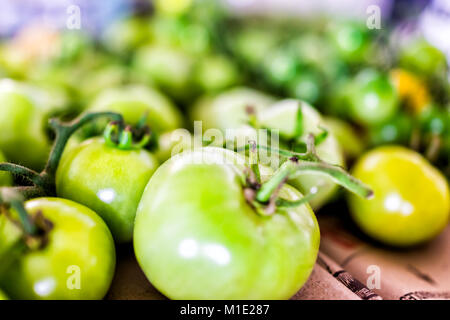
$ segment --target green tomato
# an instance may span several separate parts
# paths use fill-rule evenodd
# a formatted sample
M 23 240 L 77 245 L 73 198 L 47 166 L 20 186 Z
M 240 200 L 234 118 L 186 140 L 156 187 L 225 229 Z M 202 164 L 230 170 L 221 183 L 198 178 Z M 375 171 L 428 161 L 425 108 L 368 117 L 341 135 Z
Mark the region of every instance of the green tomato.
M 353 175 L 371 187 L 374 192 L 374 198 L 369 200 L 349 195 L 348 200 L 352 217 L 362 230 L 375 239 L 386 244 L 396 246 L 411 246 L 430 240 L 442 231 L 449 221 L 450 205 L 450 194 L 448 185 L 445 177 L 419 154 L 411 150 L 397 146 L 383 146 L 368 152 L 356 163 L 352 171 Z
M 38 170 L 42 169 L 48 155 L 50 148 L 50 143 L 46 135 L 45 129 L 46 111 L 41 108 L 33 98 L 17 83 L 13 81 L 4 79 L 0 83 L 0 103 L 1 107 L 0 118 L 0 127 L 2 130 L 0 137 L 0 148 L 8 160 Z
M 367 53 L 370 48 L 370 38 L 366 26 L 358 23 L 350 22 L 345 22 L 343 23 L 334 24 L 330 26 L 330 33 L 332 41 L 342 58 L 351 63 L 359 63 L 365 61 Z
M 191 133 L 186 129 L 180 128 L 169 132 L 167 132 L 159 136 L 158 137 L 157 149 L 153 152 L 161 164 L 176 154 L 189 150 L 193 147 L 194 142 Z
M 279 35 L 276 31 L 266 28 L 249 27 L 238 32 L 233 38 L 233 48 L 237 55 L 246 63 L 253 67 L 258 67 L 262 63 L 266 56 L 267 52 L 274 48 L 279 40 Z
M 365 148 L 365 141 L 362 139 L 360 134 L 353 128 L 351 124 L 345 121 L 338 118 L 332 117 L 325 117 L 324 119 L 325 127 L 330 130 L 335 137 L 341 147 L 343 152 L 346 157 L 351 158 L 355 158 L 362 154 Z
M 239 78 L 238 71 L 234 63 L 229 59 L 223 56 L 217 55 L 210 55 L 199 60 L 194 71 L 194 79 L 199 87 L 204 91 L 216 91 L 221 90 L 236 84 Z
M 309 205 L 285 209 L 278 208 L 273 216 L 262 217 L 248 204 L 243 192 L 244 170 L 243 166 L 245 159 L 237 154 L 225 149 L 206 147 L 193 152 L 186 152 L 173 157 L 159 168 L 146 187 L 139 206 L 134 233 L 134 246 L 137 259 L 144 273 L 155 287 L 168 297 L 174 299 L 288 299 L 300 289 L 311 273 L 317 256 L 319 244 L 319 228 L 315 217 Z M 290 200 L 299 199 L 303 196 L 292 187 L 284 185 L 279 195 Z M 268 174 L 269 170 L 261 168 L 262 176 Z
M 281 47 L 277 47 L 277 48 L 270 50 L 265 56 L 262 67 L 269 82 L 276 86 L 281 86 L 290 81 L 294 78 L 299 68 L 299 64 L 298 59 L 294 54 L 285 48 Z
M 125 54 L 134 49 L 147 40 L 150 33 L 149 28 L 146 21 L 139 18 L 133 17 L 116 21 L 109 26 L 102 35 L 102 42 L 108 49 L 117 54 Z
M 164 95 L 155 89 L 141 85 L 131 85 L 120 87 L 107 89 L 99 94 L 87 111 L 91 112 L 110 111 L 119 113 L 123 115 L 125 122 L 134 125 L 138 123 L 143 116 L 147 114 L 147 124 L 154 131 L 159 133 L 175 129 L 181 126 L 182 121 L 181 114 L 172 102 Z
M 289 82 L 288 89 L 288 94 L 294 98 L 304 100 L 310 103 L 316 103 L 320 97 L 321 92 L 322 88 L 322 80 L 319 74 L 315 72 L 307 71 L 306 72 L 302 72 Z
M 450 134 L 450 112 L 446 110 L 435 105 L 430 105 L 423 110 L 419 115 L 419 120 L 421 124 L 423 131 L 429 133 L 436 135 L 442 135 L 449 131 Z
M 372 70 L 362 70 L 352 82 L 352 88 L 349 92 L 348 100 L 350 109 L 351 117 L 356 121 L 364 125 L 377 125 L 385 122 L 392 118 L 396 113 L 399 107 L 399 99 L 397 91 L 387 76 Z
M 409 115 L 403 112 L 398 114 L 392 119 L 390 121 L 374 127 L 370 131 L 370 139 L 373 144 L 378 145 L 391 143 L 406 144 L 410 141 L 413 128 L 413 118 Z
M 33 216 L 39 212 L 54 225 L 48 235 L 48 243 L 41 249 L 31 249 L 20 254 L 0 277 L 0 284 L 12 299 L 39 299 L 60 300 L 71 299 L 80 300 L 102 299 L 109 288 L 114 274 L 115 264 L 115 251 L 114 244 L 111 234 L 106 225 L 96 213 L 89 209 L 72 201 L 56 198 L 38 198 L 25 202 L 25 208 Z M 5 232 L 5 228 L 0 228 L 0 235 Z
M 12 177 L 10 173 L 0 171 L 0 186 L 7 186 L 11 185 L 12 181 Z M 6 159 L 1 151 L 0 152 L 0 163 L 2 162 L 6 162 Z
M 191 79 L 194 65 L 194 61 L 190 55 L 169 46 L 155 45 L 150 45 L 138 48 L 133 59 L 133 71 L 145 80 L 157 85 L 171 96 L 173 96 L 179 99 L 183 99 L 191 97 L 193 93 L 190 87 Z
M 267 107 L 274 102 L 273 98 L 261 92 L 249 88 L 239 87 L 224 92 L 215 96 L 207 96 L 202 98 L 195 104 L 191 110 L 191 121 L 202 121 L 203 129 L 209 129 L 213 128 L 221 130 L 225 133 L 225 130 L 238 128 L 247 121 L 248 117 L 245 109 L 250 105 L 257 113 Z
M 120 87 L 126 80 L 128 71 L 127 67 L 123 65 L 115 63 L 111 63 L 82 75 L 82 79 L 79 84 L 78 82 L 77 89 L 80 101 L 81 104 L 85 101 L 87 106 L 97 96 L 102 92 L 110 88 Z
M 72 200 L 82 204 L 97 212 L 107 224 L 117 242 L 127 242 L 131 241 L 137 207 L 143 191 L 148 181 L 158 165 L 156 158 L 146 150 L 121 150 L 113 146 L 108 146 L 102 138 L 93 138 L 69 149 L 63 156 L 56 173 L 56 188 L 58 196 Z
M 77 31 L 67 31 L 62 33 L 60 39 L 60 48 L 57 57 L 54 59 L 61 63 L 66 63 L 68 64 L 73 63 L 83 55 L 87 50 L 92 50 L 93 46 L 93 42 L 91 38 L 85 33 Z
M 399 62 L 402 67 L 425 76 L 429 76 L 445 74 L 447 67 L 447 60 L 444 54 L 438 49 L 429 44 L 426 40 L 420 38 L 412 42 L 403 48 L 400 53 Z
M 307 103 L 291 99 L 283 100 L 262 111 L 258 115 L 258 120 L 263 127 L 278 130 L 281 138 L 289 140 L 295 138 L 296 123 L 298 108 L 301 107 L 303 118 L 302 124 L 303 128 L 303 134 L 296 139 L 305 143 L 307 135 L 311 133 L 317 135 L 324 131 L 320 128 L 325 126 L 324 122 L 319 113 L 311 106 Z M 307 194 L 311 192 L 316 193 L 313 199 L 309 201 L 311 205 L 314 209 L 318 209 L 332 198 L 336 191 L 338 186 L 328 177 L 319 173 L 305 173 L 298 177 L 290 180 L 289 184 L 299 189 L 302 193 Z M 325 140 L 316 146 L 317 153 L 322 160 L 336 165 L 345 166 L 344 158 L 340 147 L 332 132 L 329 132 Z

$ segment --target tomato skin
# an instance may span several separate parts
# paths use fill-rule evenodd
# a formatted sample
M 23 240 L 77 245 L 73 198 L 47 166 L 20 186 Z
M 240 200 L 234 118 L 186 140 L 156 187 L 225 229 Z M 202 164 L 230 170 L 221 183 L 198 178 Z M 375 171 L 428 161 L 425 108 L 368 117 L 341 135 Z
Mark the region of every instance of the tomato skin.
M 144 192 L 137 214 L 134 233 L 134 246 L 137 259 L 147 277 L 162 293 L 173 299 L 288 299 L 305 283 L 314 266 L 319 244 L 319 228 L 313 212 L 308 205 L 283 210 L 279 208 L 272 217 L 260 217 L 244 198 L 241 178 L 242 166 L 222 163 L 223 159 L 238 161 L 240 156 L 226 149 L 206 147 L 196 151 L 176 155 L 162 165 L 151 179 Z M 282 196 L 288 199 L 297 199 L 302 196 L 297 190 L 287 185 L 282 188 Z M 191 163 L 198 156 L 203 156 L 203 163 Z
M 164 132 L 175 129 L 181 126 L 182 120 L 180 113 L 173 103 L 164 95 L 155 89 L 146 86 L 138 85 L 131 85 L 108 89 L 99 94 L 87 111 L 92 112 L 109 111 L 119 113 L 123 115 L 125 122 L 132 124 L 137 124 L 144 115 L 148 113 L 147 124 L 151 129 L 157 132 Z
M 352 171 L 354 176 L 370 186 L 374 192 L 374 198 L 369 200 L 359 198 L 353 195 L 348 196 L 351 213 L 356 223 L 369 235 L 375 239 L 389 245 L 398 246 L 409 246 L 418 244 L 431 239 L 442 231 L 448 222 L 450 210 L 450 195 L 448 185 L 445 178 L 438 170 L 433 167 L 420 155 L 406 148 L 397 146 L 383 146 L 368 152 L 356 163 Z
M 102 138 L 92 138 L 65 152 L 56 173 L 56 187 L 58 196 L 78 202 L 90 208 L 99 214 L 107 224 L 117 242 L 127 242 L 131 241 L 136 211 L 142 193 L 149 179 L 158 166 L 158 162 L 152 154 L 144 150 L 123 150 L 113 147 L 107 146 Z
M 198 100 L 191 110 L 191 121 L 202 121 L 202 127 L 204 131 L 211 128 L 218 129 L 224 132 L 228 129 L 234 129 L 238 128 L 247 121 L 248 117 L 246 110 L 247 106 L 252 106 L 256 113 L 266 108 L 275 101 L 273 98 L 259 91 L 244 87 L 237 87 L 214 96 L 206 96 Z
M 115 266 L 115 251 L 114 244 L 111 234 L 106 225 L 96 213 L 85 207 L 69 200 L 54 198 L 36 198 L 25 203 L 25 207 L 29 213 L 33 215 L 42 210 L 43 216 L 53 223 L 53 228 L 49 234 L 49 241 L 44 249 L 28 251 L 18 258 L 5 273 L 0 280 L 1 285 L 12 299 L 45 299 L 54 300 L 77 299 L 102 299 L 108 290 L 113 277 Z M 75 269 L 79 270 L 80 280 L 80 289 L 70 289 L 68 285 Z
M 388 77 L 374 70 L 367 69 L 360 72 L 351 83 L 351 87 L 349 91 L 348 102 L 352 119 L 363 125 L 376 125 L 384 123 L 391 119 L 397 113 L 399 106 L 399 96 L 394 86 L 391 82 Z
M 420 38 L 410 43 L 401 50 L 399 58 L 399 62 L 401 66 L 408 70 L 410 70 L 421 75 L 431 77 L 437 74 L 444 74 L 447 69 L 447 62 L 445 54 L 427 42 L 425 39 Z
M 18 90 L 9 88 L 13 83 L 4 79 L 0 84 L 0 103 L 1 107 L 0 118 L 0 127 L 2 130 L 0 137 L 0 147 L 8 161 L 20 164 L 38 170 L 43 168 L 50 149 L 50 144 L 45 134 L 44 126 L 45 120 L 45 112 L 36 106 L 34 102 L 26 95 Z

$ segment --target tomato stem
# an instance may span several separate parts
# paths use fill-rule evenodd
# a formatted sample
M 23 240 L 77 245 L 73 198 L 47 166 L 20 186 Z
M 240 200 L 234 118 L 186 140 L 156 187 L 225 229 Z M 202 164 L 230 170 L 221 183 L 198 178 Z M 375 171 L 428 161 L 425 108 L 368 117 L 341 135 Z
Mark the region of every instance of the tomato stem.
M 253 141 L 249 141 L 250 148 L 249 149 L 249 160 L 251 169 L 255 175 L 256 179 L 256 182 L 259 184 L 261 181 L 260 173 L 259 169 L 259 165 L 257 148 L 256 141 L 251 140 Z
M 45 168 L 41 175 L 52 182 L 54 186 L 54 177 L 61 158 L 66 145 L 73 133 L 86 124 L 99 118 L 108 117 L 112 119 L 118 123 L 119 127 L 123 126 L 124 121 L 122 115 L 112 112 L 100 112 L 96 113 L 87 113 L 79 117 L 68 123 L 64 123 L 55 118 L 50 120 L 50 126 L 56 132 L 56 137 L 49 159 Z
M 339 166 L 330 164 L 325 162 L 318 157 L 315 150 L 315 137 L 311 133 L 307 138 L 307 151 L 305 154 L 301 154 L 303 159 L 301 160 L 294 155 L 282 164 L 278 170 L 274 174 L 270 180 L 263 184 L 256 194 L 256 200 L 261 203 L 267 203 L 272 204 L 277 200 L 273 196 L 288 179 L 294 178 L 303 171 L 316 171 L 327 175 L 332 178 L 333 181 L 350 191 L 362 197 L 369 198 L 373 195 L 373 191 L 367 186 L 360 181 L 349 174 Z
M 22 226 L 24 231 L 26 235 L 32 236 L 37 233 L 37 229 L 30 218 L 25 208 L 23 203 L 24 199 L 22 195 L 16 191 L 11 188 L 0 188 L 0 203 L 7 204 L 17 212 Z
M 40 174 L 28 168 L 12 163 L 0 163 L 0 171 L 7 171 L 23 177 L 31 182 L 34 186 L 24 186 L 6 187 L 1 189 L 14 190 L 22 195 L 26 199 L 38 196 L 52 196 L 56 194 L 55 185 L 55 174 L 66 145 L 71 136 L 80 128 L 86 124 L 102 117 L 108 117 L 116 121 L 119 127 L 123 126 L 123 118 L 120 114 L 111 112 L 100 112 L 96 113 L 88 113 L 81 116 L 68 123 L 63 123 L 56 119 L 50 119 L 50 127 L 55 131 L 56 137 L 47 163 L 44 169 Z M 0 204 L 3 202 L 0 198 Z

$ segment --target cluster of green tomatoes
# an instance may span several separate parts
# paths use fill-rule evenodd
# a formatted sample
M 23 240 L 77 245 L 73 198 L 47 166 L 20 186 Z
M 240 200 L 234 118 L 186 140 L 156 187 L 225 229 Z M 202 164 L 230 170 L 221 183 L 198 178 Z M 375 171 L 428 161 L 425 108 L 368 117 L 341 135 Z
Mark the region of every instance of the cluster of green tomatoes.
M 387 245 L 405 247 L 429 241 L 447 226 L 450 210 L 450 195 L 447 178 L 419 153 L 405 147 L 397 139 L 366 144 L 354 130 L 372 134 L 404 112 L 415 113 L 418 120 L 443 114 L 442 127 L 435 121 L 422 121 L 420 145 L 439 142 L 432 152 L 440 162 L 449 122 L 441 107 L 429 107 L 432 97 L 413 69 L 396 69 L 388 76 L 374 69 L 358 71 L 356 76 L 341 77 L 338 65 L 351 69 L 362 63 L 369 41 L 352 29 L 336 36 L 336 64 L 307 44 L 324 44 L 316 34 L 304 35 L 292 47 L 305 56 L 293 65 L 276 56 L 294 52 L 273 44 L 282 42 L 271 34 L 276 28 L 261 29 L 240 23 L 232 42 L 228 34 L 220 46 L 217 38 L 226 19 L 217 12 L 204 7 L 180 14 L 130 18 L 111 26 L 99 43 L 80 33 L 57 34 L 48 30 L 30 30 L 0 45 L 0 71 L 4 76 L 0 83 L 0 289 L 11 299 L 103 299 L 114 277 L 117 244 L 133 243 L 137 261 L 151 283 L 166 296 L 173 299 L 289 299 L 304 285 L 313 269 L 319 249 L 320 233 L 315 214 L 325 205 L 332 207 L 340 186 L 347 190 L 346 198 L 355 223 L 373 239 Z M 323 93 L 322 85 L 313 90 L 315 79 L 323 78 L 327 71 L 335 84 L 333 103 Z M 192 134 L 192 122 L 201 121 L 202 129 L 214 134 L 198 137 Z M 27 33 L 39 35 L 40 47 L 30 47 Z M 355 161 L 350 175 L 345 169 L 349 157 Z M 364 45 L 356 50 L 352 39 L 360 37 Z M 415 54 L 404 63 L 418 66 Z M 437 59 L 420 58 L 420 62 L 438 64 Z M 272 93 L 243 86 L 251 83 Z M 364 151 L 371 145 L 397 143 Z M 341 118 L 323 116 L 320 110 Z M 358 125 L 356 130 L 342 118 Z M 422 89 L 424 97 L 413 95 Z M 262 74 L 253 73 L 260 65 Z

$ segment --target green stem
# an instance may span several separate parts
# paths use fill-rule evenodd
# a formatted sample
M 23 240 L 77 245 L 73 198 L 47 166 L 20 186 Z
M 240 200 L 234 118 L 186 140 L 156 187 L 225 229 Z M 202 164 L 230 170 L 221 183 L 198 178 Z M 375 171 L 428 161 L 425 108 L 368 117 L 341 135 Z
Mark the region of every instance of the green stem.
M 284 183 L 289 176 L 293 171 L 296 165 L 294 161 L 289 160 L 283 163 L 280 168 L 276 171 L 270 180 L 264 183 L 258 191 L 256 195 L 256 200 L 261 203 L 267 203 L 270 199 L 272 195 L 279 186 L 280 184 Z
M 359 180 L 353 177 L 340 167 L 335 165 L 331 165 L 323 162 L 319 163 L 315 162 L 300 162 L 295 169 L 289 178 L 294 178 L 301 173 L 299 171 L 306 171 L 319 172 L 327 175 L 336 183 L 340 185 L 346 189 L 362 197 L 366 198 L 370 198 L 373 196 L 373 192 L 368 186 L 364 184 Z
M 36 226 L 32 222 L 25 208 L 23 203 L 24 199 L 22 195 L 15 190 L 11 188 L 0 188 L 0 203 L 7 204 L 18 213 L 19 218 L 23 227 L 25 234 L 32 236 L 36 234 L 37 230 Z
M 256 200 L 262 203 L 265 203 L 269 201 L 272 194 L 278 187 L 281 184 L 288 179 L 295 178 L 302 171 L 308 171 L 319 172 L 327 175 L 333 179 L 333 181 L 350 191 L 364 198 L 369 198 L 373 196 L 373 191 L 367 186 L 360 181 L 349 174 L 344 170 L 341 167 L 322 162 L 303 161 L 299 162 L 295 159 L 290 159 L 283 163 L 281 167 L 277 170 L 272 178 L 263 185 L 256 195 Z
M 249 158 L 251 169 L 255 175 L 256 177 L 257 183 L 259 183 L 261 182 L 261 178 L 259 168 L 258 154 L 257 150 L 257 146 L 255 141 L 250 141 L 249 144 L 250 148 L 249 149 Z
M 17 164 L 9 163 L 0 163 L 0 171 L 6 171 L 11 173 L 15 175 L 19 175 L 27 179 L 36 185 L 40 185 L 43 184 L 42 178 L 41 177 L 39 173 L 33 170 Z

